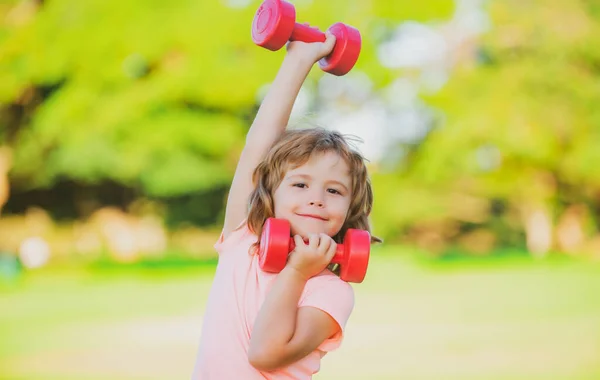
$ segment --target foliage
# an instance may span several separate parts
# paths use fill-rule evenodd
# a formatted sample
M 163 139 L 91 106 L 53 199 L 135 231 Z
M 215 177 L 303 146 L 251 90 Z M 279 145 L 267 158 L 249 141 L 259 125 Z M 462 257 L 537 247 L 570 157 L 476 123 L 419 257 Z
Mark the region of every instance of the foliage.
M 26 0 L 0 2 L 0 145 L 13 149 L 13 165 L 10 175 L 13 193 L 55 188 L 63 180 L 89 187 L 114 182 L 143 198 L 178 199 L 176 220 L 185 220 L 185 205 L 214 210 L 214 197 L 223 196 L 264 85 L 271 81 L 283 55 L 253 46 L 250 37 L 251 20 L 260 2 L 229 1 L 111 1 Z M 527 245 L 531 249 L 548 250 L 553 240 L 575 222 L 582 241 L 597 234 L 600 186 L 600 121 L 598 76 L 600 72 L 600 52 L 594 47 L 600 36 L 600 13 L 597 2 L 587 0 L 527 1 L 488 1 L 492 27 L 483 38 L 467 40 L 452 59 L 455 64 L 448 83 L 440 92 L 420 95 L 439 116 L 434 129 L 419 143 L 408 147 L 396 170 L 372 171 L 377 200 L 373 216 L 376 233 L 386 238 L 403 238 L 423 243 L 430 248 L 444 248 L 449 240 L 485 251 L 495 245 Z M 340 20 L 356 26 L 363 34 L 363 49 L 356 70 L 365 73 L 379 90 L 410 71 L 382 68 L 377 51 L 401 22 L 413 20 L 432 24 L 450 18 L 455 6 L 452 0 L 419 2 L 361 1 L 295 1 L 299 21 L 324 28 Z M 311 81 L 323 75 L 315 69 Z M 559 249 L 568 249 L 566 243 L 559 243 Z M 386 97 L 376 91 L 374 97 Z
M 281 56 L 253 46 L 248 33 L 258 2 L 239 8 L 228 7 L 226 2 L 185 1 L 78 1 L 54 0 L 18 2 L 2 8 L 6 20 L 0 52 L 0 100 L 3 104 L 3 139 L 15 148 L 15 164 L 11 174 L 13 181 L 22 187 L 50 186 L 61 177 L 88 183 L 109 179 L 130 186 L 139 186 L 145 194 L 163 196 L 180 195 L 229 183 L 235 162 L 234 158 L 243 142 L 245 129 L 255 106 L 257 89 L 272 78 Z M 383 1 L 368 3 L 356 1 L 349 6 L 344 2 L 322 2 L 313 6 L 298 4 L 298 14 L 317 25 L 325 25 L 338 18 L 367 30 L 377 25 L 377 20 L 404 17 L 427 18 L 451 10 L 451 1 L 439 0 L 425 7 L 416 6 L 398 7 Z M 372 52 L 375 41 L 366 37 L 366 47 L 361 62 L 365 70 L 375 71 L 376 60 Z M 25 112 L 21 118 L 12 114 Z
M 489 12 L 493 22 L 492 30 L 479 41 L 470 41 L 465 49 L 468 53 L 455 68 L 447 85 L 439 93 L 423 95 L 428 104 L 443 113 L 441 121 L 421 144 L 411 149 L 398 179 L 399 195 L 404 193 L 417 194 L 417 188 L 427 191 L 389 209 L 379 210 L 387 224 L 396 226 L 396 234 L 404 227 L 415 222 L 459 222 L 463 230 L 472 222 L 494 230 L 501 244 L 514 243 L 510 237 L 522 230 L 533 235 L 542 223 L 526 224 L 538 209 L 555 227 L 569 207 L 583 205 L 593 216 L 599 208 L 600 180 L 600 112 L 597 105 L 600 101 L 600 88 L 597 84 L 600 71 L 600 55 L 594 46 L 600 37 L 600 15 L 591 1 L 555 1 L 550 5 L 543 1 L 489 1 Z M 419 215 L 406 220 L 406 207 Z M 597 226 L 584 231 L 588 238 L 595 233 Z M 416 202 L 428 203 L 429 207 L 415 205 Z

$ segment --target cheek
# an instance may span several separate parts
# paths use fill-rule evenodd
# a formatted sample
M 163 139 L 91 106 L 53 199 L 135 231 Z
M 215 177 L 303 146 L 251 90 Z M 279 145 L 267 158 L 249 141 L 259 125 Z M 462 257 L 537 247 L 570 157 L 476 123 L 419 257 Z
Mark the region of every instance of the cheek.
M 273 201 L 275 205 L 276 206 L 282 196 L 282 192 L 283 194 L 281 187 L 278 187 L 271 193 Z
M 289 208 L 291 203 L 294 198 L 293 196 L 290 196 L 289 192 L 287 192 L 279 190 L 280 191 L 276 191 L 273 195 L 274 209 L 276 213 L 280 213 L 288 208 Z
M 279 199 L 281 198 L 276 195 L 274 195 L 273 198 L 273 205 L 275 213 L 278 213 L 279 209 L 280 209 L 283 202 Z
M 341 200 L 340 202 L 336 202 L 335 209 L 335 213 L 337 218 L 342 220 L 343 221 L 346 217 L 349 211 L 350 203 L 348 200 Z

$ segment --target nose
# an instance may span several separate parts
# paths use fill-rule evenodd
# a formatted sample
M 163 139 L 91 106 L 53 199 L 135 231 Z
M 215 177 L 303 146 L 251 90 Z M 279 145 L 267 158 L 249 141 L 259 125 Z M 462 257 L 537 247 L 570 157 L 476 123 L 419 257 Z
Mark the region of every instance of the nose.
M 313 207 L 322 208 L 324 207 L 324 196 L 320 189 L 313 187 L 310 191 L 306 193 L 307 197 L 305 199 L 309 200 L 308 201 L 308 205 Z
M 314 201 L 310 201 L 309 204 L 310 206 L 314 206 L 319 208 L 323 208 L 324 206 L 323 202 L 319 200 L 312 200 Z

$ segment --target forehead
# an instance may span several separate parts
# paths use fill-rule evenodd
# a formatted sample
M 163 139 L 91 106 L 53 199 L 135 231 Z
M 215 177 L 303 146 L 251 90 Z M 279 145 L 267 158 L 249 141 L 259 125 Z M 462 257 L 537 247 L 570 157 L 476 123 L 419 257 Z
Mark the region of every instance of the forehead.
M 308 160 L 308 161 L 301 165 L 290 167 L 285 176 L 286 177 L 290 177 L 296 175 L 307 175 L 318 178 L 335 180 L 349 184 L 351 179 L 349 164 L 340 156 L 336 152 L 326 152 L 312 153 Z

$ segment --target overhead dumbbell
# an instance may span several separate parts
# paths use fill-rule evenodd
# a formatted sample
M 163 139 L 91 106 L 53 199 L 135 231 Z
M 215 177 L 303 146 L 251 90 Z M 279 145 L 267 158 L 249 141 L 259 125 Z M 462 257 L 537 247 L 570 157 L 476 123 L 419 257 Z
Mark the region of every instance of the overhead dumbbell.
M 289 253 L 295 248 L 294 240 L 290 236 L 291 230 L 289 222 L 284 219 L 268 218 L 263 227 L 259 250 L 259 265 L 265 272 L 279 273 L 286 265 Z M 362 282 L 366 274 L 370 253 L 371 236 L 368 231 L 353 229 L 348 229 L 345 235 L 343 244 L 337 244 L 336 252 L 331 262 L 340 264 L 340 278 L 345 281 L 358 283 Z
M 265 0 L 258 9 L 255 15 L 252 26 L 252 38 L 255 44 L 274 51 L 281 49 L 288 41 L 321 42 L 326 41 L 326 34 L 319 30 L 296 22 L 295 6 L 283 0 Z M 336 23 L 328 29 L 336 38 L 336 42 L 332 52 L 318 62 L 322 70 L 338 76 L 344 75 L 352 69 L 358 59 L 361 48 L 361 36 L 358 30 L 348 25 L 341 23 Z

